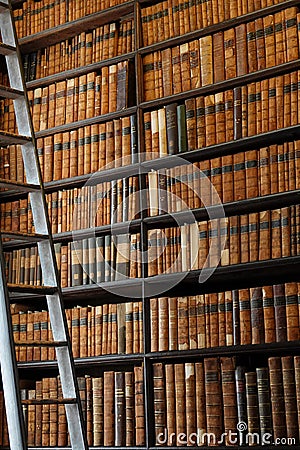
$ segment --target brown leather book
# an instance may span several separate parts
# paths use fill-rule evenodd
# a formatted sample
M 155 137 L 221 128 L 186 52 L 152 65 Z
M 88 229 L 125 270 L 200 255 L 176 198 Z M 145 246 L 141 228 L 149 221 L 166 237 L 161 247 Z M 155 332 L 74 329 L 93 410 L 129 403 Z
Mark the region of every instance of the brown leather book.
M 199 41 L 200 60 L 201 72 L 201 86 L 212 84 L 213 82 L 213 53 L 212 48 L 213 50 L 213 45 L 212 36 L 208 35 L 200 38 Z
M 259 212 L 259 224 L 258 222 L 259 230 L 259 260 L 265 260 L 270 258 L 271 254 L 270 250 L 271 248 L 271 240 L 270 242 L 271 236 L 270 228 L 271 226 L 271 219 L 270 221 L 271 216 L 270 211 Z
M 37 445 L 41 446 L 42 444 L 42 405 L 36 405 L 35 410 L 35 418 L 36 422 L 35 423 L 35 445 Z M 45 397 L 43 397 L 43 392 L 42 385 L 43 385 L 42 381 L 36 381 L 36 388 L 35 397 L 37 400 L 41 400 Z
M 248 65 L 249 73 L 256 71 L 258 66 L 257 63 L 257 56 L 256 43 L 255 22 L 251 21 L 253 22 L 249 22 L 246 24 L 247 34 L 247 47 L 248 61 Z
M 220 363 L 218 358 L 205 358 L 204 361 L 205 387 L 206 410 L 207 428 L 207 433 L 214 433 L 215 439 L 219 440 L 221 436 L 223 427 L 222 412 L 222 400 L 221 377 L 221 372 Z
M 241 263 L 248 262 L 249 260 L 249 216 L 247 215 L 241 215 L 240 218 L 240 247 L 241 259 Z
M 103 377 L 92 378 L 93 402 L 93 445 L 97 446 L 98 445 L 103 445 L 104 428 L 103 403 Z
M 115 445 L 120 446 L 125 445 L 126 441 L 126 436 L 125 432 L 126 428 L 125 403 L 125 376 L 124 372 L 114 372 L 115 384 Z
M 125 442 L 126 446 L 133 446 L 135 442 L 134 430 L 135 428 L 134 404 L 134 383 L 133 372 L 125 372 Z
M 174 365 L 175 383 L 175 397 L 176 419 L 176 428 L 177 446 L 183 446 L 179 439 L 180 433 L 186 433 L 186 396 L 185 373 L 185 367 L 183 363 L 179 363 Z
M 264 286 L 262 290 L 263 296 L 263 309 L 264 323 L 265 343 L 276 342 L 275 321 L 275 312 L 274 305 L 273 290 L 272 286 Z
M 197 432 L 196 425 L 196 383 L 195 364 L 192 362 L 188 363 L 185 363 L 185 393 L 186 415 L 186 425 L 187 445 L 193 445 L 192 436 Z
M 159 436 L 164 433 L 166 425 L 166 405 L 165 384 L 164 367 L 162 363 L 154 363 L 152 368 L 153 372 L 153 383 L 154 419 L 155 433 L 156 443 Z
M 234 430 L 237 422 L 237 402 L 235 380 L 235 365 L 236 365 L 234 357 L 220 357 L 221 372 L 222 394 L 223 406 L 223 410 L 224 432 L 229 433 L 229 430 Z M 227 434 L 225 438 L 225 445 L 230 445 L 229 434 Z
M 255 432 L 259 437 L 259 421 L 258 402 L 257 385 L 257 381 L 256 372 L 246 372 L 245 375 L 246 396 L 247 406 L 247 418 L 248 418 L 247 422 L 249 434 L 249 445 L 254 445 L 256 441 L 255 442 L 256 437 Z
M 282 284 L 278 285 L 273 285 L 274 306 L 275 316 L 276 340 L 276 342 L 283 342 L 287 340 L 287 332 L 286 311 L 286 307 L 285 286 Z
M 300 357 L 298 356 L 294 356 L 294 370 L 295 376 L 296 396 L 297 403 L 298 419 L 298 424 L 300 423 L 299 418 L 300 420 L 300 412 L 299 414 L 300 408 L 300 365 Z
M 199 49 L 199 41 L 197 40 L 189 42 L 189 48 L 190 70 L 190 75 L 191 89 L 195 89 L 201 86 L 200 60 Z
M 224 80 L 225 78 L 225 66 L 224 43 L 224 34 L 223 30 L 213 34 L 212 38 L 213 40 L 213 46 L 214 60 L 213 64 L 214 74 L 214 83 L 217 83 Z
M 182 78 L 181 74 L 180 53 L 180 48 L 179 46 L 175 46 L 171 48 L 172 57 L 171 61 L 172 69 L 172 80 L 173 92 L 171 93 L 175 94 L 178 93 L 182 91 Z
M 299 431 L 298 420 L 297 402 L 296 393 L 295 377 L 294 366 L 294 360 L 293 356 L 281 356 L 282 371 L 282 375 L 284 398 L 285 409 L 286 425 L 286 437 L 291 437 L 296 438 L 296 443 L 298 440 Z
M 251 308 L 251 320 L 252 340 L 252 344 L 259 344 L 265 342 L 264 324 L 263 305 L 263 293 L 262 288 L 250 288 L 251 296 L 250 304 Z
M 272 415 L 270 393 L 269 374 L 268 368 L 264 367 L 259 367 L 261 368 L 256 368 L 257 379 L 258 399 L 259 412 L 260 434 L 262 438 L 265 433 L 272 433 Z
M 272 419 L 273 425 L 274 439 L 279 438 L 286 436 L 286 423 L 285 410 L 284 395 L 282 375 L 281 357 L 269 357 L 268 360 L 269 373 L 270 383 L 270 392 L 272 408 Z
M 145 426 L 144 421 L 145 423 L 144 400 L 144 390 L 143 369 L 142 365 L 134 368 L 134 381 L 135 403 L 135 443 L 137 446 L 145 444 Z
M 199 443 L 197 442 L 200 446 L 206 443 L 204 434 L 207 430 L 206 425 L 206 404 L 205 389 L 204 366 L 203 362 L 195 362 L 195 386 L 196 408 L 196 426 L 201 438 L 199 439 Z
M 113 371 L 104 372 L 104 382 L 103 386 L 104 400 L 103 405 L 104 427 L 104 446 L 110 446 L 114 445 L 115 441 L 115 415 L 114 411 L 115 399 L 115 394 L 114 373 Z
M 168 438 L 169 436 L 168 443 L 170 445 L 176 445 L 176 411 L 175 398 L 176 392 L 175 387 L 175 383 L 174 364 L 166 364 L 165 367 L 166 392 L 166 426 L 168 433 Z
M 28 446 L 35 446 L 35 439 L 36 419 L 36 405 L 28 405 L 27 427 L 27 438 Z M 35 389 L 29 389 L 28 392 L 28 399 L 35 399 L 36 392 Z M 3 420 L 2 418 L 1 416 L 1 420 Z
M 297 283 L 286 283 L 285 286 L 286 310 L 287 332 L 287 341 L 299 340 L 299 324 L 298 301 L 298 287 Z
M 41 428 L 42 434 L 41 438 L 41 442 L 42 446 L 49 446 L 50 442 L 50 405 L 44 404 L 43 403 L 42 408 L 41 417 L 42 415 Z M 42 398 L 45 399 L 49 399 L 50 397 L 50 378 L 43 378 L 42 381 Z
M 51 404 L 49 408 L 49 423 L 50 421 L 49 430 L 49 442 L 50 446 L 54 446 L 57 445 L 58 427 L 58 405 L 56 404 Z M 58 398 L 58 387 L 57 378 L 53 377 L 51 377 L 49 381 L 49 398 L 54 399 Z
M 180 297 L 177 299 L 178 315 L 178 350 L 185 350 L 189 348 L 189 338 L 188 334 L 189 330 L 188 325 L 188 297 Z

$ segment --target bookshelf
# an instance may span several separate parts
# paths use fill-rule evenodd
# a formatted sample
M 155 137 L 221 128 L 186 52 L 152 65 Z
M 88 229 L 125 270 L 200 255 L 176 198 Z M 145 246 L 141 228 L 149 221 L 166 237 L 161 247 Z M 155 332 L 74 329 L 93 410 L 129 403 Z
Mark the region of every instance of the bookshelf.
M 122 304 L 130 305 L 140 303 L 138 317 L 139 345 L 130 351 L 76 357 L 75 362 L 79 377 L 100 377 L 103 373 L 134 372 L 142 369 L 144 394 L 141 403 L 143 411 L 136 436 L 126 443 L 118 441 L 122 430 L 115 431 L 115 438 L 106 443 L 98 436 L 94 444 L 92 430 L 88 429 L 90 446 L 112 448 L 116 446 L 151 449 L 159 447 L 177 448 L 174 440 L 156 445 L 155 436 L 166 428 L 169 433 L 193 433 L 206 422 L 206 432 L 221 433 L 236 428 L 237 422 L 245 420 L 250 429 L 252 411 L 240 411 L 243 400 L 236 391 L 235 378 L 241 367 L 258 378 L 257 367 L 272 370 L 272 362 L 277 365 L 293 363 L 294 388 L 298 417 L 291 415 L 290 405 L 279 395 L 280 407 L 291 416 L 272 417 L 278 437 L 295 437 L 299 449 L 299 437 L 295 431 L 285 428 L 285 423 L 299 421 L 300 401 L 299 378 L 299 337 L 290 330 L 299 327 L 299 259 L 298 227 L 300 126 L 297 112 L 299 71 L 300 23 L 299 1 L 223 2 L 157 2 L 137 0 L 112 6 L 94 1 L 92 13 L 79 17 L 72 2 L 68 3 L 70 18 L 63 23 L 48 27 L 34 34 L 23 33 L 19 43 L 28 75 L 29 98 L 38 104 L 65 81 L 83 80 L 93 73 L 94 89 L 98 78 L 101 88 L 106 89 L 105 78 L 110 68 L 127 67 L 128 82 L 119 81 L 119 90 L 125 103 L 119 108 L 93 110 L 88 118 L 66 114 L 58 126 L 36 124 L 37 147 L 50 149 L 40 155 L 57 248 L 71 248 L 71 242 L 90 242 L 110 236 L 138 236 L 135 249 L 149 250 L 149 237 L 155 231 L 175 238 L 175 231 L 192 222 L 209 235 L 209 226 L 201 228 L 211 217 L 248 227 L 252 222 L 247 217 L 258 217 L 266 211 L 283 214 L 290 207 L 288 242 L 280 222 L 278 238 L 269 221 L 269 256 L 264 256 L 265 247 L 260 248 L 261 257 L 250 257 L 245 261 L 230 259 L 228 264 L 220 263 L 209 277 L 211 267 L 185 266 L 182 275 L 168 267 L 157 275 L 143 252 L 129 278 L 105 281 L 101 277 L 94 283 L 72 283 L 72 275 L 64 279 L 63 291 L 66 308 L 77 310 L 77 306 L 93 308 L 115 305 L 110 312 L 110 336 L 116 333 L 121 341 L 121 331 L 113 331 L 113 312 Z M 91 225 L 81 214 L 76 226 L 71 219 L 58 223 L 58 218 L 74 214 L 75 200 L 81 189 L 87 189 L 87 197 L 108 191 L 107 204 L 113 200 L 113 186 L 120 182 L 120 200 L 130 177 L 138 182 L 128 220 L 119 217 L 110 226 L 111 210 L 106 204 L 107 215 Z M 185 200 L 180 189 L 172 191 L 174 184 L 184 184 L 190 167 L 197 193 L 197 172 L 202 171 L 215 186 L 222 203 L 222 209 L 191 197 L 189 209 L 163 203 L 161 215 L 151 211 L 160 207 L 160 196 L 151 204 L 148 188 L 162 173 L 165 190 Z M 271 303 L 274 337 L 268 342 L 253 343 L 255 320 L 267 320 L 262 297 L 256 309 L 252 289 L 263 286 L 266 293 L 283 284 L 294 293 L 284 295 L 284 323 L 291 334 L 282 341 L 275 333 L 278 304 Z M 131 45 L 110 57 L 97 58 L 95 51 L 88 64 L 73 55 L 90 34 L 94 46 L 104 40 L 103 29 L 119 30 L 128 20 L 132 23 Z M 185 146 L 174 155 L 170 154 L 170 137 L 159 126 L 158 120 L 167 120 L 162 111 L 175 105 L 186 109 L 184 121 L 189 121 Z M 73 67 L 57 65 L 49 75 L 32 76 L 46 50 L 53 55 L 54 49 L 69 52 Z M 92 126 L 96 135 L 115 132 L 114 139 L 119 145 L 108 144 L 112 151 L 100 166 L 92 165 Z M 48 360 L 19 361 L 25 379 L 56 376 L 53 354 Z M 219 403 L 212 404 L 223 422 L 214 423 L 212 409 L 201 415 L 201 400 L 210 405 L 210 390 L 203 388 L 203 377 L 209 378 L 210 369 L 219 380 L 215 387 Z M 166 316 L 176 309 L 176 302 L 186 309 L 189 317 L 176 327 L 179 348 L 168 349 L 165 342 L 174 332 Z M 75 133 L 75 142 L 87 138 L 86 145 L 72 147 L 80 160 L 72 177 L 66 168 L 62 153 L 71 150 L 70 133 Z M 11 267 L 24 257 L 26 248 L 17 242 L 8 242 L 5 247 L 12 256 Z M 41 310 L 43 298 L 16 296 L 12 301 L 36 311 Z M 14 192 L 0 194 L 2 217 L 16 206 Z M 121 152 L 117 131 L 123 122 L 130 131 L 125 154 Z M 195 339 L 195 319 L 198 345 L 187 348 L 179 338 L 186 339 L 187 329 Z M 225 398 L 224 371 L 222 364 L 230 365 L 228 391 L 231 397 Z M 237 325 L 251 334 L 241 346 L 239 334 L 233 335 Z M 37 3 L 25 17 L 34 20 L 42 14 Z M 17 1 L 13 3 L 19 15 L 31 4 Z M 273 108 L 279 115 L 276 123 L 264 119 Z M 267 400 L 275 411 L 274 388 L 269 386 L 271 395 Z M 1 157 L 11 167 L 15 164 L 3 149 Z M 277 88 L 278 104 L 272 103 L 273 96 L 265 93 Z M 165 405 L 160 417 L 159 402 L 170 402 L 172 395 L 176 403 Z M 194 318 L 192 312 L 195 301 L 202 306 Z M 235 412 L 230 417 L 227 401 L 233 401 Z M 240 247 L 251 250 L 250 239 L 241 242 Z M 244 304 L 238 299 L 233 303 L 233 293 L 243 295 Z M 271 244 L 276 242 L 275 236 L 281 241 L 272 254 Z M 220 64 L 215 48 L 221 41 Z M 273 46 L 267 47 L 267 38 L 273 35 Z M 54 161 L 60 160 L 59 172 L 55 173 Z M 52 443 L 53 447 L 66 447 L 66 437 L 62 444 Z M 103 147 L 95 140 L 99 158 Z M 254 240 L 264 242 L 263 234 L 257 234 Z M 191 391 L 200 403 L 191 403 Z M 91 333 L 91 326 L 83 319 L 88 329 L 80 332 Z M 115 162 L 116 156 L 125 158 L 120 165 Z M 123 326 L 123 311 L 116 315 Z M 61 1 L 56 3 L 65 11 L 66 2 Z M 203 346 L 203 333 L 211 338 Z M 63 269 L 72 273 L 72 266 L 67 264 Z M 199 284 L 199 277 L 207 275 L 206 281 Z M 130 125 L 130 117 L 136 117 L 135 126 Z M 256 411 L 256 422 L 264 413 Z M 34 390 L 35 386 L 25 384 L 25 389 Z M 12 225 L 12 216 L 3 225 Z M 191 419 L 181 413 L 186 408 Z M 230 171 L 217 170 L 230 165 Z M 232 300 L 221 300 L 224 293 Z M 111 91 L 115 99 L 118 86 Z M 90 312 L 90 324 L 96 318 Z M 187 373 L 193 374 L 187 385 Z M 176 379 L 182 388 L 176 391 Z M 228 246 L 232 249 L 229 229 Z M 187 67 L 191 76 L 187 84 Z M 180 411 L 177 417 L 171 407 Z M 140 159 L 134 158 L 137 148 Z M 81 102 L 75 97 L 70 103 Z M 17 160 L 17 148 L 12 153 Z M 229 448 L 220 442 L 219 448 Z M 263 431 L 262 421 L 257 427 Z M 22 178 L 21 170 L 15 176 Z M 203 307 L 206 319 L 203 324 Z

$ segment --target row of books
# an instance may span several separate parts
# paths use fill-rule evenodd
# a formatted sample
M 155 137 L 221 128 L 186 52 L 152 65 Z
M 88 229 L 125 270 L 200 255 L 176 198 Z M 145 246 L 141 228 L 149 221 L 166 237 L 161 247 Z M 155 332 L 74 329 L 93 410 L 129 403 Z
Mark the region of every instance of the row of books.
M 47 182 L 96 172 L 105 168 L 108 169 L 137 162 L 137 150 L 136 116 L 132 115 L 93 125 L 41 138 L 36 141 L 43 181 Z M 0 148 L 0 173 L 4 178 L 24 182 L 24 169 L 21 157 L 21 150 L 19 145 L 12 145 Z
M 55 1 L 51 0 L 41 1 L 27 0 L 22 3 L 21 7 L 14 9 L 14 17 L 18 38 L 20 38 L 34 34 L 50 28 L 56 27 L 67 22 L 73 21 L 90 14 L 98 12 L 124 2 L 124 0 L 92 0 L 88 3 L 83 0 L 59 0 Z
M 227 156 L 221 156 L 217 158 L 170 169 L 151 170 L 148 174 L 149 200 L 149 216 L 160 214 L 168 213 L 207 206 L 218 201 L 223 203 L 235 201 L 282 192 L 299 189 L 299 140 L 279 145 L 275 144 L 271 146 Z
M 298 25 L 300 21 L 300 16 L 295 7 L 265 18 L 265 26 L 262 19 L 258 19 L 254 22 L 250 22 L 215 34 L 202 37 L 200 39 L 148 54 L 143 57 L 144 77 L 144 97 L 145 101 L 186 91 L 232 78 L 294 60 L 299 59 Z
M 195 0 L 189 2 L 182 0 L 177 0 L 167 1 L 167 0 L 142 9 L 142 20 L 143 42 L 144 46 L 148 45 L 193 31 L 207 27 L 225 20 L 233 19 L 239 16 L 253 12 L 267 6 L 271 6 L 281 2 L 276 0 L 260 1 L 244 1 L 240 0 L 228 1 L 224 0 L 220 1 L 210 0 L 205 1 Z
M 78 121 L 123 109 L 129 106 L 129 94 L 129 68 L 132 64 L 128 61 L 123 61 L 110 66 L 102 67 L 99 72 L 91 72 L 82 76 L 61 81 L 43 88 L 38 88 L 33 91 L 29 91 L 29 98 L 35 131 L 43 130 L 75 121 Z
M 143 445 L 145 438 L 144 413 L 144 396 L 143 367 L 135 367 L 124 372 L 118 371 L 106 371 L 97 377 L 88 375 L 78 377 L 78 384 L 89 446 L 128 446 Z M 27 431 L 28 447 L 48 446 L 65 446 L 70 445 L 65 414 L 65 406 L 60 404 L 40 405 L 29 404 L 22 407 Z M 33 400 L 39 400 L 53 398 L 62 398 L 61 386 L 59 378 L 43 378 L 21 389 L 21 394 L 24 399 Z M 2 432 L 2 445 L 7 445 L 7 434 L 4 408 L 3 391 L 0 395 L 1 415 L 0 419 L 3 425 Z
M 107 354 L 130 354 L 143 352 L 143 326 L 142 305 L 141 301 L 116 304 L 107 304 L 96 306 L 80 306 L 65 310 L 74 359 L 79 358 L 99 356 Z M 15 340 L 53 341 L 48 311 L 27 311 L 23 310 L 12 314 L 13 332 Z M 39 347 L 28 347 L 20 346 L 16 348 L 17 361 L 55 360 L 55 348 Z
M 95 238 L 89 238 L 66 244 L 55 244 L 57 261 L 60 270 L 61 284 L 62 287 L 73 286 L 78 286 L 104 282 L 117 281 L 128 278 L 136 278 L 141 276 L 140 234 L 124 234 L 122 235 L 108 235 Z M 31 248 L 21 249 L 5 253 L 7 279 L 9 283 L 43 285 L 43 278 L 38 254 L 36 246 Z
M 238 364 L 235 357 L 205 358 L 199 362 L 171 364 L 153 363 L 154 416 L 156 445 L 170 446 L 235 445 L 260 445 L 273 444 L 275 439 L 290 439 L 289 445 L 294 445 L 299 442 L 300 394 L 300 356 L 277 356 L 268 358 L 267 365 L 246 366 Z
M 215 94 L 195 97 L 187 100 L 182 104 L 170 104 L 157 110 L 147 111 L 144 114 L 145 146 L 146 152 L 163 156 L 193 150 L 271 131 L 298 124 L 298 108 L 299 86 L 298 82 L 299 72 L 292 73 L 272 78 Z
M 26 81 L 30 81 L 52 75 L 58 72 L 69 70 L 84 66 L 134 51 L 134 26 L 132 20 L 125 20 L 120 22 L 114 22 L 82 33 L 72 38 L 29 54 L 25 54 L 23 58 L 24 72 Z
M 248 214 L 184 225 L 172 228 L 148 230 L 148 275 L 151 276 L 166 273 L 184 272 L 195 269 L 210 268 L 254 261 L 271 259 L 297 255 L 299 250 L 299 209 L 293 206 L 274 210 Z
M 160 351 L 185 350 L 238 345 L 257 344 L 275 342 L 282 342 L 299 340 L 299 315 L 298 306 L 300 299 L 300 283 L 287 283 L 283 285 L 278 285 L 244 289 L 186 297 L 171 298 L 163 297 L 150 299 L 151 351 L 155 352 Z
M 80 189 L 76 188 L 71 190 L 67 190 L 55 192 L 46 195 L 51 228 L 53 234 L 70 231 L 96 227 L 113 223 L 130 221 L 140 216 L 139 202 L 138 181 L 137 177 L 129 177 L 129 178 L 103 183 L 96 186 L 87 186 Z M 2 230 L 6 230 L 26 232 L 34 232 L 34 225 L 30 203 L 27 198 L 18 201 L 5 203 L 0 205 L 0 221 Z

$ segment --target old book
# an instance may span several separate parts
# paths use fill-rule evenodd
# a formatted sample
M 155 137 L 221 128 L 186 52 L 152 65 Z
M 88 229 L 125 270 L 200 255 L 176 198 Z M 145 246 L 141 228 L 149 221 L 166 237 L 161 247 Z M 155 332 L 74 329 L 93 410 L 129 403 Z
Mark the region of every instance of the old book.
M 273 294 L 273 290 L 272 286 L 265 286 L 262 288 L 263 300 L 263 307 L 264 325 L 265 343 L 276 342 L 275 319 L 274 301 Z
M 192 435 L 193 437 L 197 430 L 196 427 L 196 385 L 195 364 L 192 362 L 188 363 L 185 363 L 185 396 L 186 418 L 186 432 L 188 445 L 193 444 Z
M 238 365 L 235 370 L 236 395 L 237 397 L 237 414 L 238 422 L 243 422 L 247 423 L 247 414 L 246 391 L 245 368 L 246 367 Z M 246 430 L 239 430 L 239 441 L 243 443 L 243 438 Z
M 205 390 L 206 408 L 207 433 L 214 433 L 215 439 L 219 440 L 222 433 L 223 424 L 222 423 L 222 401 L 221 378 L 221 372 L 220 363 L 218 358 L 205 358 L 204 361 Z
M 169 445 L 176 445 L 176 414 L 175 397 L 176 393 L 175 388 L 175 383 L 174 364 L 166 364 L 165 367 L 166 392 L 166 427 L 168 431 L 168 435 L 171 437 L 167 440 Z
M 135 426 L 134 403 L 134 383 L 133 372 L 125 372 L 125 418 L 125 442 L 126 446 L 133 446 L 135 442 L 135 437 L 134 432 Z
M 165 106 L 166 123 L 167 141 L 167 153 L 171 155 L 179 153 L 178 152 L 178 145 L 177 116 L 177 105 L 176 103 L 172 103 Z
M 268 368 L 264 367 L 256 368 L 257 380 L 258 397 L 259 413 L 260 433 L 261 439 L 265 433 L 272 433 L 272 415 L 270 395 L 269 377 L 268 372 Z
M 249 289 L 241 289 L 239 292 L 239 309 L 240 315 L 239 319 L 240 323 L 240 345 L 246 345 L 251 343 L 252 330 L 251 315 L 250 304 L 251 306 L 250 293 Z
M 126 422 L 125 411 L 125 376 L 124 372 L 114 372 L 115 382 L 115 445 L 120 446 L 125 445 L 126 442 L 125 437 Z
M 143 370 L 143 366 L 134 367 L 134 384 L 135 406 L 135 443 L 137 446 L 145 444 L 145 427 L 144 420 L 145 422 L 144 401 L 144 389 Z
M 205 434 L 207 429 L 206 424 L 206 403 L 205 388 L 205 384 L 204 365 L 202 361 L 195 363 L 195 385 L 196 407 L 196 422 L 197 430 L 200 434 L 200 438 L 197 444 L 201 446 L 206 444 L 204 432 Z
M 104 428 L 104 446 L 110 445 L 110 446 L 114 445 L 115 441 L 115 415 L 114 411 L 115 399 L 115 394 L 114 371 L 104 372 L 103 392 L 104 398 L 103 406 Z
M 35 426 L 35 445 L 37 445 L 41 446 L 42 444 L 42 405 L 40 404 L 41 405 L 36 405 L 35 410 L 35 421 L 36 419 Z M 41 400 L 44 398 L 43 396 L 42 381 L 36 381 L 35 397 L 37 400 Z
M 245 372 L 246 397 L 247 405 L 247 416 L 248 420 L 247 421 L 249 436 L 249 445 L 255 445 L 256 441 L 255 442 L 256 436 L 259 436 L 259 417 L 258 404 L 257 381 L 256 372 Z
M 281 342 L 286 341 L 287 337 L 286 309 L 285 286 L 282 284 L 278 285 L 273 285 L 274 308 L 275 316 L 276 341 L 277 342 Z
M 41 440 L 42 446 L 49 446 L 50 442 L 50 405 L 44 404 L 42 406 L 42 413 L 41 411 L 42 418 L 41 429 L 42 433 Z M 45 399 L 49 399 L 50 397 L 50 378 L 43 378 L 42 381 L 42 398 Z
M 224 432 L 227 433 L 225 439 L 225 445 L 229 444 L 230 446 L 229 430 L 233 430 L 237 422 L 237 402 L 235 380 L 235 357 L 220 357 L 221 373 L 222 391 L 223 407 Z
M 153 385 L 154 417 L 154 421 L 156 441 L 160 434 L 162 437 L 166 426 L 166 405 L 165 386 L 164 367 L 162 363 L 154 363 L 152 367 L 153 373 Z
M 268 358 L 268 362 L 270 385 L 270 394 L 272 409 L 272 422 L 273 426 L 274 438 L 281 438 L 286 436 L 286 420 L 283 385 L 282 374 L 281 358 L 278 356 Z
M 240 330 L 241 332 L 240 323 L 240 301 L 239 299 L 240 291 L 236 289 L 232 291 L 232 310 L 233 330 L 233 345 L 239 345 L 240 343 Z
M 300 357 L 298 356 L 294 356 L 294 369 L 295 377 L 296 395 L 297 404 L 298 418 L 298 422 L 299 424 L 300 412 L 299 414 L 300 408 L 299 409 L 300 404 L 300 389 L 299 391 L 300 383 Z
M 212 36 L 208 35 L 200 38 L 199 41 L 200 63 L 201 67 L 201 86 L 212 84 L 213 82 L 213 54 L 212 49 L 213 43 Z
M 297 400 L 296 397 L 295 374 L 294 371 L 294 360 L 293 356 L 281 356 L 282 371 L 282 375 L 284 398 L 285 409 L 286 425 L 286 436 L 291 437 L 298 438 L 299 429 L 298 422 Z
M 104 439 L 103 441 L 104 433 L 104 418 L 103 413 L 104 415 L 103 404 L 103 377 L 92 377 L 93 403 L 93 445 L 97 446 L 98 445 L 103 445 Z
M 298 287 L 297 283 L 286 283 L 285 286 L 286 311 L 287 331 L 287 340 L 290 341 L 299 339 L 299 325 L 298 302 Z M 27 326 L 28 328 L 28 323 Z
M 265 342 L 264 329 L 263 303 L 263 295 L 262 288 L 251 288 L 251 298 L 250 302 L 251 310 L 251 320 L 252 340 L 252 344 L 259 344 Z
M 186 427 L 186 412 L 185 414 L 186 406 L 186 397 L 185 390 L 186 392 L 185 377 L 185 367 L 183 363 L 179 363 L 174 365 L 175 383 L 175 397 L 176 419 L 176 427 L 177 441 L 177 445 L 181 445 L 179 439 L 180 433 L 185 433 Z
M 188 324 L 188 297 L 180 297 L 177 299 L 178 315 L 178 350 L 187 350 L 189 347 Z

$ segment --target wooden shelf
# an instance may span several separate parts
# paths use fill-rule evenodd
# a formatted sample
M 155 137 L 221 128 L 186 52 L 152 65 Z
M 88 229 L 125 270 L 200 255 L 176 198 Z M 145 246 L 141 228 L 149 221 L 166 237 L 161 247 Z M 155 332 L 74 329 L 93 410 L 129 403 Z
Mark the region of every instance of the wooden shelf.
M 250 13 L 218 23 L 209 26 L 204 28 L 168 39 L 139 49 L 139 54 L 145 54 L 160 50 L 194 40 L 201 38 L 201 37 L 209 35 L 235 27 L 241 24 L 250 22 L 268 15 L 277 13 L 278 12 L 294 6 L 299 6 L 300 2 L 299 0 L 286 0 L 274 5 L 266 7 Z M 139 2 L 142 6 L 146 2 L 148 7 L 151 3 L 156 5 L 157 1 L 139 0 Z
M 22 53 L 31 53 L 41 48 L 47 47 L 68 39 L 80 33 L 111 22 L 117 21 L 123 16 L 133 12 L 135 1 L 129 1 L 96 13 L 91 14 L 71 22 L 67 22 L 59 26 L 42 31 L 33 35 L 24 37 L 19 40 L 20 49 Z

